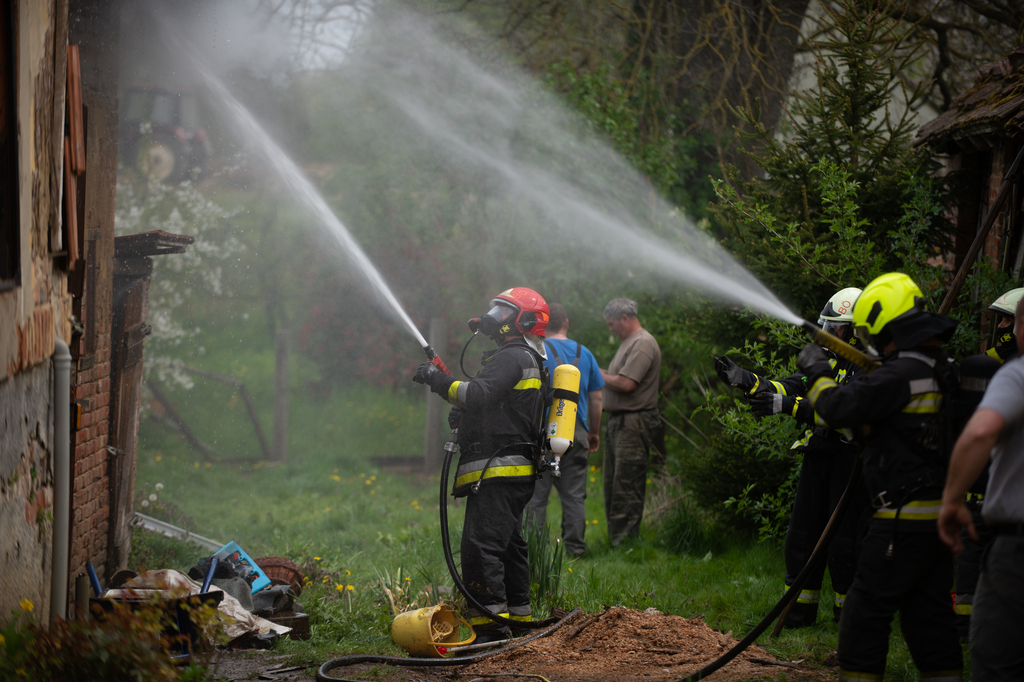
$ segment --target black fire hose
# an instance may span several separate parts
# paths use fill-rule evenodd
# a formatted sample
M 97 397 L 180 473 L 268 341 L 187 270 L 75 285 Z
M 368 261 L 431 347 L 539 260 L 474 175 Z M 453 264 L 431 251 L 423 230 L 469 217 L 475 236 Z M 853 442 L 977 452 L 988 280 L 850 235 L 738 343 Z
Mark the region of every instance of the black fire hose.
M 439 509 L 443 549 L 446 563 L 454 584 L 465 597 L 468 603 L 494 622 L 519 629 L 538 629 L 547 627 L 560 619 L 554 617 L 537 621 L 517 621 L 497 615 L 492 612 L 471 595 L 461 579 L 451 550 L 448 523 L 447 498 L 447 483 L 451 463 L 456 449 L 455 444 L 458 430 L 457 427 L 452 430 L 452 434 L 446 446 L 441 475 Z M 483 472 L 481 472 L 481 482 L 483 479 Z
M 488 657 L 513 649 L 533 640 L 548 636 L 580 614 L 582 609 L 577 608 L 544 630 L 501 647 L 486 652 L 462 657 L 444 658 L 408 658 L 397 656 L 362 654 L 354 654 L 335 658 L 321 665 L 316 674 L 316 679 L 320 682 L 363 682 L 349 678 L 334 677 L 328 674 L 331 670 L 350 665 L 365 663 L 386 664 L 407 667 L 444 667 L 468 665 L 478 662 Z
M 844 492 L 805 566 L 796 577 L 792 586 L 760 622 L 739 642 L 735 646 L 713 662 L 683 679 L 679 682 L 695 682 L 704 678 L 722 668 L 755 641 L 767 628 L 798 596 L 802 587 L 812 572 L 816 570 L 827 555 L 827 550 L 831 540 L 838 528 L 855 494 L 855 489 L 860 481 L 862 466 L 862 456 L 858 453 Z

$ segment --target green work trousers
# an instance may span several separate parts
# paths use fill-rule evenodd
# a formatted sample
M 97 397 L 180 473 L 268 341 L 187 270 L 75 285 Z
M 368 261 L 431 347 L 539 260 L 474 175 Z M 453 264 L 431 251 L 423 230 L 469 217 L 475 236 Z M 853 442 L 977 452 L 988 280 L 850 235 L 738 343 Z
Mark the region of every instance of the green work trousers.
M 607 423 L 604 447 L 603 479 L 604 499 L 610 545 L 617 546 L 624 538 L 638 535 L 644 510 L 649 452 L 662 428 L 658 409 L 610 413 Z

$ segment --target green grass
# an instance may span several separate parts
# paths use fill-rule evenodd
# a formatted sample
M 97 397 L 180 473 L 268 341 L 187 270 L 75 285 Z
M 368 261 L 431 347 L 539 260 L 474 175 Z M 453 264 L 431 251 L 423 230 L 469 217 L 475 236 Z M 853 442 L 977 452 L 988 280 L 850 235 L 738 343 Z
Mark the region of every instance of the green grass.
M 204 461 L 179 436 L 148 420 L 141 426 L 137 489 L 147 498 L 154 493 L 158 498 L 142 510 L 219 541 L 235 540 L 253 556 L 281 555 L 305 565 L 313 580 L 300 599 L 311 617 L 312 641 L 280 643 L 280 649 L 311 665 L 350 652 L 403 653 L 390 640 L 391 607 L 377 584 L 383 577 L 400 604 L 425 606 L 436 602 L 437 587 L 451 589 L 441 549 L 438 509 L 439 474 L 390 473 L 373 465 L 376 455 L 422 457 L 425 408 L 422 391 L 392 392 L 354 386 L 318 400 L 303 388 L 301 361 L 293 372 L 288 461 L 281 466 Z M 588 553 L 582 558 L 562 560 L 557 606 L 595 612 L 616 604 L 639 609 L 651 608 L 685 617 L 702 617 L 711 626 L 741 638 L 767 613 L 782 593 L 784 566 L 781 548 L 721 528 L 687 499 L 656 528 L 645 522 L 645 535 L 612 550 L 605 531 L 598 455 L 592 461 L 586 501 Z M 243 408 L 227 387 L 199 384 L 190 392 L 171 392 L 182 413 L 198 434 L 226 456 L 259 455 Z M 826 606 L 822 607 L 818 626 L 759 640 L 761 647 L 786 659 L 821 663 L 837 646 L 837 629 Z M 203 367 L 245 378 L 269 429 L 271 352 L 250 350 L 227 355 L 207 354 L 201 358 Z M 150 568 L 189 568 L 205 551 L 137 532 L 134 559 Z M 895 622 L 886 680 L 912 680 L 917 676 Z M 453 546 L 457 552 L 463 506 L 448 496 Z M 555 493 L 548 513 L 549 525 L 556 527 L 562 513 Z

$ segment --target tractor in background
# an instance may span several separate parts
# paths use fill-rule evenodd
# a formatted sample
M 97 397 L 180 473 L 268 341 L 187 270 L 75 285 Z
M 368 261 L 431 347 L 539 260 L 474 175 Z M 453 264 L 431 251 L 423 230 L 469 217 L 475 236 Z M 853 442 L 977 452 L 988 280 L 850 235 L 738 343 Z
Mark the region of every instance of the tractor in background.
M 200 105 L 195 95 L 173 91 L 153 86 L 131 86 L 125 91 L 121 99 L 119 134 L 119 153 L 123 165 L 133 167 L 150 179 L 171 184 L 190 179 L 197 182 L 207 172 L 212 150 L 207 134 L 200 122 Z

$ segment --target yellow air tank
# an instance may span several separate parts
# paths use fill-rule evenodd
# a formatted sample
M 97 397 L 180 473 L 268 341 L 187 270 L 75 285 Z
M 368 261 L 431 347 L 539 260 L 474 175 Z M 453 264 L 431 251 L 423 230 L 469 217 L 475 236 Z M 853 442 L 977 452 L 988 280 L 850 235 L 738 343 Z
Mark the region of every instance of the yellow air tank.
M 554 455 L 553 476 L 560 477 L 560 458 L 567 452 L 574 442 L 581 373 L 576 367 L 570 364 L 564 364 L 556 367 L 552 378 L 553 400 L 548 412 L 546 435 L 546 444 Z

